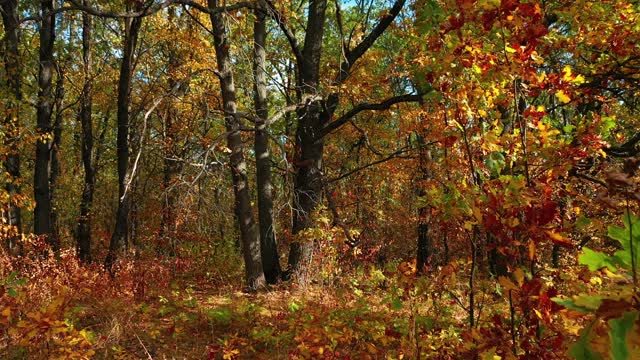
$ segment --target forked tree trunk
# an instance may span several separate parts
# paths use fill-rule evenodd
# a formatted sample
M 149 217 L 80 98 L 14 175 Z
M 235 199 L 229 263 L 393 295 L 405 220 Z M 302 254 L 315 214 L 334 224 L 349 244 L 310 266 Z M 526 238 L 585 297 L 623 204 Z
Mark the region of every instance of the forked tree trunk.
M 319 136 L 328 117 L 320 101 L 314 101 L 301 108 L 297 113 L 298 119 L 295 148 L 294 161 L 297 171 L 295 179 L 293 200 L 294 214 L 292 234 L 297 235 L 303 230 L 311 226 L 312 218 L 312 213 L 322 201 L 322 178 L 321 174 L 324 140 Z M 327 0 L 310 0 L 309 5 L 307 27 L 301 57 L 297 62 L 298 72 L 298 87 L 301 95 L 316 95 L 318 89 L 323 37 L 325 27 Z M 313 246 L 313 239 L 296 239 L 291 245 L 288 259 L 289 271 L 299 276 L 303 282 Z
M 269 151 L 269 137 L 266 122 L 268 115 L 266 74 L 266 53 L 265 49 L 267 32 L 266 27 L 266 15 L 264 11 L 256 8 L 254 24 L 254 60 L 253 64 L 254 86 L 254 105 L 257 116 L 255 127 L 255 138 L 254 147 L 256 159 L 256 178 L 258 201 L 258 210 L 260 237 L 260 244 L 263 272 L 268 283 L 273 284 L 279 280 L 281 273 L 279 258 L 273 223 L 273 207 L 271 173 L 271 159 Z
M 338 92 L 329 94 L 324 101 L 308 101 L 297 113 L 297 124 L 294 163 L 297 169 L 294 187 L 293 205 L 294 213 L 292 234 L 296 235 L 311 225 L 311 216 L 322 200 L 323 179 L 322 168 L 324 138 L 328 133 L 327 125 L 334 129 L 344 124 L 347 120 L 329 124 L 339 103 L 340 96 Z M 296 56 L 298 99 L 301 103 L 304 97 L 318 95 L 319 91 L 320 65 L 322 54 L 323 33 L 325 28 L 327 0 L 309 0 L 304 47 L 298 49 L 295 39 L 288 39 Z M 386 30 L 400 12 L 406 0 L 396 0 L 394 4 L 357 46 L 350 48 L 348 44 L 343 43 L 344 60 L 332 84 L 338 88 L 350 75 L 352 66 L 363 56 Z M 295 273 L 303 277 L 310 260 L 313 239 L 298 239 L 291 244 L 288 262 L 289 266 L 287 274 Z M 418 96 L 406 96 L 393 103 L 418 100 Z M 280 22 L 282 28 L 288 26 Z
M 10 252 L 15 253 L 20 250 L 17 241 L 22 230 L 20 205 L 17 200 L 20 196 L 20 189 L 16 182 L 20 177 L 20 160 L 17 141 L 19 134 L 20 103 L 22 99 L 21 88 L 22 79 L 19 52 L 19 22 L 16 0 L 0 1 L 0 8 L 4 29 L 4 43 L 2 47 L 4 51 L 3 57 L 6 81 L 1 84 L 7 87 L 7 97 L 3 99 L 5 115 L 2 120 L 5 136 L 4 145 L 6 154 L 4 154 L 3 165 L 8 177 L 4 187 L 9 197 L 8 204 L 1 209 L 2 225 L 14 227 L 7 233 L 4 244 Z
M 240 120 L 237 113 L 236 94 L 230 54 L 230 45 L 228 41 L 223 15 L 219 13 L 210 14 L 220 83 L 225 123 L 227 134 L 227 145 L 231 152 L 230 157 L 230 162 L 235 200 L 235 211 L 240 230 L 241 242 L 245 265 L 246 282 L 248 290 L 253 291 L 265 286 L 266 282 L 261 261 L 259 233 L 253 217 L 247 179 L 247 168 L 244 153 L 244 145 L 240 131 Z M 218 0 L 208 0 L 209 8 L 219 7 Z

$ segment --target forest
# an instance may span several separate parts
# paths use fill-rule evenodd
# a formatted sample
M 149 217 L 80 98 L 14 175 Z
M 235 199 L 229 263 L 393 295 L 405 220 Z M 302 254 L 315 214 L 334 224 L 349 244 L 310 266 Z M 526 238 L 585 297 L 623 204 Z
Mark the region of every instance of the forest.
M 640 359 L 640 51 L 640 1 L 625 0 L 0 0 L 0 162 L 0 359 Z

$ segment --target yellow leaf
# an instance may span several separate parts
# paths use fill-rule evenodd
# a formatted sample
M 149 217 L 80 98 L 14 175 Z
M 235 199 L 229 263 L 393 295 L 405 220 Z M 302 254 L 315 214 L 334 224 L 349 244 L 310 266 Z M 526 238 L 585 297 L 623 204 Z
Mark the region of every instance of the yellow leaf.
M 498 280 L 499 284 L 506 290 L 518 290 L 518 286 L 515 284 L 508 278 L 504 276 L 500 276 Z
M 562 79 L 567 82 L 570 82 L 572 79 L 572 70 L 570 66 L 568 65 L 566 65 L 563 69 L 563 77 Z
M 479 223 L 482 222 L 482 214 L 481 210 L 477 207 L 474 206 L 473 209 L 473 214 L 476 219 Z
M 557 97 L 559 101 L 565 104 L 570 102 L 571 100 L 571 98 L 563 91 L 565 90 L 560 90 L 554 95 Z
M 542 314 L 536 309 L 534 309 L 535 314 L 537 315 L 539 319 L 542 319 Z
M 517 227 L 520 223 L 519 219 L 515 217 L 512 217 L 507 220 L 507 225 L 512 228 L 513 228 Z
M 533 261 L 535 257 L 536 251 L 536 247 L 534 242 L 530 240 L 528 244 L 528 259 L 531 261 Z
M 519 268 L 515 270 L 513 274 L 514 278 L 520 287 L 524 282 L 524 278 L 525 276 L 523 270 L 520 268 Z
M 495 354 L 496 350 L 496 347 L 493 347 L 487 351 L 483 353 L 482 352 L 481 359 L 484 360 L 501 360 L 502 358 L 498 355 Z
M 547 234 L 551 239 L 554 243 L 562 245 L 572 245 L 572 243 L 569 238 L 566 237 L 558 233 L 549 230 L 545 232 L 547 233 Z

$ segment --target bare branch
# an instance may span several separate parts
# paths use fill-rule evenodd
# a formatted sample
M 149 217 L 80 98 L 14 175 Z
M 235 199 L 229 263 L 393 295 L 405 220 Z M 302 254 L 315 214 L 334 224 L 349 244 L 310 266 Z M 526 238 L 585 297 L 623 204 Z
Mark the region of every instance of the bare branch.
M 207 7 L 190 0 L 166 0 L 156 3 L 152 3 L 138 11 L 124 11 L 104 10 L 84 5 L 79 0 L 68 0 L 73 6 L 65 6 L 54 9 L 46 13 L 22 18 L 20 22 L 36 21 L 40 21 L 43 17 L 69 11 L 81 11 L 97 17 L 108 18 L 132 18 L 145 17 L 153 14 L 163 9 L 173 5 L 180 5 L 189 6 L 208 14 L 214 14 L 231 11 L 239 10 L 245 8 L 255 8 L 254 2 L 249 1 L 243 2 L 243 1 L 228 5 L 212 8 Z
M 399 156 L 412 150 L 415 150 L 412 148 L 407 147 L 400 149 L 383 158 L 368 164 L 359 167 L 349 171 L 335 178 L 329 180 L 326 182 L 330 183 L 338 181 L 350 176 L 358 172 L 373 166 L 386 162 L 399 157 Z
M 358 114 L 364 111 L 375 110 L 388 110 L 392 106 L 399 103 L 414 102 L 420 102 L 423 94 L 406 94 L 389 98 L 379 103 L 362 103 L 354 107 L 346 113 L 337 119 L 325 126 L 320 134 L 317 138 L 321 138 L 336 130 Z

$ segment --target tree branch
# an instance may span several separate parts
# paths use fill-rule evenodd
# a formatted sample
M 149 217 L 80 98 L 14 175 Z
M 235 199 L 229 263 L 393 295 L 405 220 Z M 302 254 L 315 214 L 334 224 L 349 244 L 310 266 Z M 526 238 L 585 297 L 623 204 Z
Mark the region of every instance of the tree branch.
M 361 112 L 371 110 L 388 110 L 392 106 L 399 103 L 412 102 L 417 102 L 421 101 L 423 94 L 406 94 L 389 98 L 379 103 L 362 103 L 354 107 L 346 113 L 337 119 L 326 125 L 316 139 L 319 139 L 325 136 L 339 128 Z
M 350 70 L 353 65 L 358 59 L 364 55 L 364 54 L 386 30 L 396 18 L 405 4 L 406 0 L 396 0 L 392 7 L 387 14 L 382 17 L 378 23 L 364 39 L 352 50 L 345 46 L 346 55 L 346 60 L 341 64 L 339 72 L 335 81 L 336 84 L 340 84 L 349 76 Z
M 350 176 L 353 174 L 363 170 L 370 167 L 383 163 L 398 157 L 400 155 L 408 152 L 414 149 L 407 147 L 405 147 L 395 151 L 386 157 L 365 165 L 359 167 L 349 171 L 335 178 L 327 180 L 327 183 L 330 183 L 338 181 Z
M 251 8 L 255 7 L 254 3 L 248 1 L 212 8 L 207 7 L 190 0 L 165 0 L 154 4 L 153 2 L 139 11 L 122 11 L 104 10 L 87 6 L 76 0 L 68 0 L 73 6 L 65 6 L 54 9 L 46 13 L 22 18 L 19 22 L 39 21 L 44 17 L 68 11 L 81 11 L 94 16 L 105 18 L 132 18 L 145 17 L 153 14 L 163 9 L 173 5 L 181 5 L 193 7 L 202 12 L 210 14 L 214 14 L 246 8 Z
M 267 6 L 267 15 L 276 22 L 285 36 L 287 40 L 296 59 L 298 66 L 302 65 L 303 56 L 302 51 L 295 36 L 293 32 L 286 23 L 282 15 L 276 8 L 272 1 L 268 0 L 264 0 Z
M 626 142 L 621 145 L 607 148 L 608 149 L 604 149 L 605 153 L 608 155 L 616 157 L 632 157 L 640 153 L 640 150 L 635 147 L 640 141 L 640 132 L 638 132 L 630 139 Z

